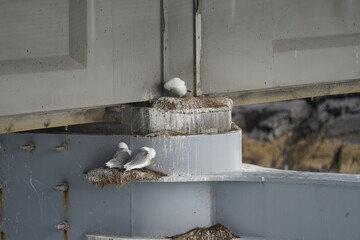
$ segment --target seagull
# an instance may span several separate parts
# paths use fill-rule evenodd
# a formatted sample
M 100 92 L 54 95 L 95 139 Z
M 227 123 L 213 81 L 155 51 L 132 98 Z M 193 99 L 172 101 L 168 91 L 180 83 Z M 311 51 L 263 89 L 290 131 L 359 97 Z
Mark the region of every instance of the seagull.
M 152 159 L 155 157 L 156 153 L 154 149 L 152 148 L 146 147 L 142 147 L 131 159 L 129 162 L 124 165 L 124 167 L 126 170 L 127 171 L 134 169 L 142 168 L 147 166 L 150 165 Z
M 186 86 L 184 81 L 179 78 L 176 77 L 169 80 L 164 84 L 164 88 L 174 94 L 179 97 L 185 96 L 187 92 L 192 92 L 189 90 L 187 90 Z
M 122 169 L 127 162 L 129 161 L 131 154 L 131 150 L 129 150 L 128 146 L 126 143 L 122 142 L 120 142 L 118 146 L 119 149 L 116 151 L 112 159 L 107 162 L 106 161 L 106 166 L 110 168 L 117 168 Z

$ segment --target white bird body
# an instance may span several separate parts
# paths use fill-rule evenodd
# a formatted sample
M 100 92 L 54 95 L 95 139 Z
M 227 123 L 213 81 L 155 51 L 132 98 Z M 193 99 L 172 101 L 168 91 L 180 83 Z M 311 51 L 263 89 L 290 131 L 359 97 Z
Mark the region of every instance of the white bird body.
M 150 165 L 152 159 L 155 157 L 156 153 L 154 149 L 152 148 L 146 147 L 142 147 L 131 159 L 129 162 L 124 165 L 124 167 L 126 170 L 127 171 L 134 169 L 142 168 L 147 166 Z
M 184 81 L 179 78 L 176 77 L 169 80 L 164 84 L 164 88 L 174 94 L 180 97 L 185 96 L 187 92 L 187 88 Z
M 130 151 L 126 143 L 122 142 L 118 145 L 119 148 L 115 153 L 112 159 L 107 162 L 106 161 L 106 166 L 110 168 L 117 168 L 122 169 L 126 163 L 128 163 L 129 160 L 131 156 L 131 149 Z

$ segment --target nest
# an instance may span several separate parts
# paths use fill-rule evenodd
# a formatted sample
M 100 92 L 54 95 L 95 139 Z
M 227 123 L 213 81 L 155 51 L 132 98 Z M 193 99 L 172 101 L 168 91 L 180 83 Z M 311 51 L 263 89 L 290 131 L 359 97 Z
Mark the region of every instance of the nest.
M 239 237 L 232 234 L 231 230 L 224 226 L 220 224 L 217 224 L 207 228 L 203 228 L 199 227 L 192 229 L 186 233 L 170 237 L 170 239 L 177 240 L 228 240 L 236 238 L 240 238 Z
M 166 174 L 146 168 L 138 169 L 134 169 L 130 171 L 125 171 L 115 168 L 97 168 L 91 170 L 86 174 L 86 178 L 92 183 L 102 188 L 103 187 L 108 184 L 111 184 L 120 187 L 129 182 L 144 181 L 150 181 L 157 180 L 166 175 Z
M 227 97 L 206 97 L 203 96 L 199 97 L 186 97 L 180 98 L 166 97 L 162 97 L 153 102 L 152 107 L 164 110 L 187 110 L 193 109 L 216 108 L 225 108 L 228 110 L 232 110 L 233 103 L 231 99 Z

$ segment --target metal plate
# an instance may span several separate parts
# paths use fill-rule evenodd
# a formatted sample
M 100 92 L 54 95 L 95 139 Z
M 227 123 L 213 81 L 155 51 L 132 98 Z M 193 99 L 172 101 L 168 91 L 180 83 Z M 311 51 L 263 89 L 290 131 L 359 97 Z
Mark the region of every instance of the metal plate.
M 16 2 L 0 0 L 1 22 L 5 27 L 0 27 L 0 52 L 4 52 L 0 60 L 0 116 L 56 110 L 98 106 L 130 102 L 144 101 L 160 95 L 161 73 L 161 26 L 160 1 L 133 0 L 119 1 L 114 0 L 94 1 L 79 0 L 71 1 L 56 1 L 32 0 L 30 5 L 28 1 L 21 0 Z
M 310 0 L 273 0 L 269 1 L 259 0 L 227 0 L 223 1 L 213 0 L 204 0 L 202 7 L 202 42 L 201 83 L 204 93 L 218 93 L 265 89 L 269 89 L 277 87 L 294 86 L 356 79 L 360 78 L 359 61 L 360 27 L 360 1 L 336 1 L 320 0 L 315 2 Z
M 85 239 L 87 234 L 100 235 L 162 237 L 184 232 L 194 227 L 222 223 L 241 236 L 251 236 L 272 239 L 357 239 L 360 234 L 357 224 L 360 220 L 360 175 L 307 173 L 266 169 L 247 165 L 243 166 L 242 171 L 216 175 L 171 177 L 158 182 L 136 183 L 128 184 L 119 189 L 112 186 L 107 186 L 101 189 L 90 184 L 84 177 L 84 172 L 95 167 L 103 166 L 104 162 L 110 157 L 119 141 L 127 141 L 132 148 L 142 146 L 146 140 L 140 138 L 125 136 L 112 136 L 37 134 L 2 134 L 0 138 L 0 173 L 5 185 L 2 195 L 4 224 L 0 226 L 0 231 L 4 233 L 7 239 Z M 53 227 L 65 219 L 69 221 L 71 227 L 65 234 Z M 71 189 L 66 194 L 53 190 L 53 186 L 67 181 Z M 31 153 L 18 148 L 31 142 L 36 143 L 36 150 Z M 61 152 L 54 152 L 54 147 L 68 143 L 68 150 Z M 163 142 L 154 139 L 153 145 L 159 148 Z M 181 154 L 181 147 L 168 150 Z M 159 159 L 166 150 L 159 150 Z M 198 150 L 199 157 L 208 158 Z M 203 148 L 202 153 L 210 150 Z

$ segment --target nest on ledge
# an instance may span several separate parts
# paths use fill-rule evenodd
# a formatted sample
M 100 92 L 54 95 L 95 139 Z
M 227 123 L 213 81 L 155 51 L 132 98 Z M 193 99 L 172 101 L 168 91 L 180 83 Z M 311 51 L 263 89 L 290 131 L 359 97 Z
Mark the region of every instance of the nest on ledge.
M 233 106 L 233 102 L 230 98 L 221 96 L 222 97 L 209 97 L 201 96 L 199 97 L 185 97 L 181 98 L 167 97 L 161 97 L 153 102 L 151 106 L 155 108 L 161 109 L 166 111 L 171 110 L 183 110 L 200 109 L 215 108 L 213 109 L 222 108 L 226 108 L 227 110 L 231 110 Z
M 177 240 L 228 240 L 240 237 L 233 235 L 233 234 L 230 229 L 220 224 L 217 224 L 207 228 L 203 228 L 199 227 L 192 229 L 186 233 L 177 235 L 170 237 L 170 239 Z
M 101 188 L 108 184 L 112 184 L 118 187 L 122 187 L 125 184 L 129 182 L 150 181 L 158 180 L 162 177 L 167 176 L 166 174 L 146 168 L 138 169 L 134 169 L 129 171 L 125 171 L 115 168 L 106 168 L 102 167 L 100 168 L 96 168 L 91 170 L 86 174 L 86 178 L 92 183 L 97 186 L 101 187 Z

